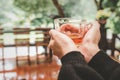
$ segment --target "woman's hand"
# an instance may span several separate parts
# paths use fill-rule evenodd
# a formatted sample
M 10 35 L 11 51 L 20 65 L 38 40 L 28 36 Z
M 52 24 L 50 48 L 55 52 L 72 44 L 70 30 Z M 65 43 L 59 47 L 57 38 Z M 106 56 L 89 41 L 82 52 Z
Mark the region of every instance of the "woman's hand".
M 91 23 L 93 25 L 84 25 L 86 26 L 79 28 L 81 29 L 76 29 L 75 27 L 70 25 L 71 26 L 67 27 L 64 24 L 64 28 L 63 26 L 62 30 L 60 33 L 60 29 L 59 31 L 55 30 L 50 30 L 50 34 L 52 38 L 51 39 L 49 44 L 48 47 L 52 49 L 53 53 L 60 58 L 66 54 L 71 51 L 80 51 L 82 55 L 84 55 L 86 62 L 89 62 L 96 53 L 100 50 L 98 46 L 98 45 L 100 38 L 100 28 L 99 30 L 100 26 L 99 24 L 96 20 L 95 22 Z M 76 46 L 72 39 L 71 39 L 66 35 L 62 33 L 61 33 L 62 31 L 66 30 L 72 32 L 79 31 L 81 36 L 82 35 L 83 35 L 83 39 L 81 43 L 80 42 L 79 47 L 76 47 Z M 71 29 L 72 27 L 72 31 Z
M 58 56 L 60 58 L 64 56 L 66 54 L 72 51 L 78 51 L 77 47 L 76 46 L 72 40 L 73 39 L 71 39 L 66 35 L 56 30 L 50 30 L 49 34 L 51 35 L 51 39 L 49 43 L 48 47 L 52 49 L 54 55 Z
M 100 26 L 99 23 L 96 21 L 92 22 L 94 23 L 90 23 L 92 24 L 91 27 L 90 27 L 86 25 L 85 27 L 88 27 L 88 30 L 86 31 L 83 30 L 85 29 L 81 29 L 81 31 L 84 31 L 82 32 L 86 34 L 84 36 L 82 42 L 79 46 L 78 48 L 80 52 L 84 55 L 86 62 L 89 62 L 96 53 L 100 50 L 98 46 L 98 45 L 100 38 L 100 28 L 99 30 Z

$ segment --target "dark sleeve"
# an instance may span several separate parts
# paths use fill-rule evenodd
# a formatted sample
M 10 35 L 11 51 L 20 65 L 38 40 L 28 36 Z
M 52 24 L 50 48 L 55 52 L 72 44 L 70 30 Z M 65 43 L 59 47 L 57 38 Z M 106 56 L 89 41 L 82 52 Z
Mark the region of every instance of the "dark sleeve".
M 120 80 L 120 64 L 112 59 L 105 53 L 103 51 L 99 51 L 88 64 L 88 65 L 94 69 L 96 71 L 106 80 Z
M 94 70 L 88 66 L 84 59 L 84 57 L 79 53 L 81 52 L 73 51 L 69 53 L 63 57 L 62 56 L 61 63 L 62 61 L 62 66 L 59 73 L 58 80 L 103 80 L 103 78 Z

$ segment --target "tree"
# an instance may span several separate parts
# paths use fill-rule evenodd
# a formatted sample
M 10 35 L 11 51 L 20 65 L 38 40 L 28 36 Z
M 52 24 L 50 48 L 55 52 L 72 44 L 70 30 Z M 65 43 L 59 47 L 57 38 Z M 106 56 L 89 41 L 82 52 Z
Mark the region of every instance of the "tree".
M 98 19 L 101 25 L 101 30 L 100 28 L 101 32 L 101 37 L 99 45 L 100 48 L 106 51 L 108 48 L 111 49 L 112 53 L 112 57 L 113 56 L 115 48 L 115 40 L 116 34 L 119 34 L 120 32 L 120 25 L 119 27 L 120 23 L 120 1 L 118 0 L 94 0 L 96 4 L 98 11 L 102 10 L 103 11 L 107 10 L 107 13 L 109 13 L 110 11 L 111 15 L 106 17 L 103 13 L 101 16 L 100 15 Z M 108 29 L 109 27 L 113 32 L 113 36 L 111 44 L 110 42 L 109 44 L 107 40 L 106 29 Z
M 75 17 L 79 18 L 78 17 L 82 18 L 89 17 L 94 18 L 95 17 L 96 9 L 94 4 L 92 0 L 89 2 L 84 1 L 86 0 L 74 0 L 76 1 L 72 0 L 33 0 L 35 1 L 31 0 L 15 0 L 14 3 L 14 5 L 25 12 L 26 12 L 26 18 L 29 18 L 29 21 L 33 23 L 31 24 L 43 24 L 43 22 L 52 22 L 52 18 L 57 17 Z M 31 19 L 30 19 L 32 15 L 33 16 L 35 17 Z M 92 9 L 87 8 L 89 7 Z M 49 16 L 53 15 L 52 16 L 52 17 Z M 89 12 L 89 16 L 88 15 Z M 87 5 L 84 5 L 85 4 Z
M 52 19 L 50 19 L 50 15 L 52 14 L 56 14 L 56 10 L 54 6 L 53 5 L 51 0 L 14 0 L 14 5 L 25 12 L 26 14 L 26 18 L 29 19 L 30 23 L 32 22 L 32 24 L 37 25 L 37 26 L 41 24 L 47 23 L 48 22 L 52 22 Z
M 64 11 L 63 10 L 61 6 L 58 1 L 59 0 L 52 0 L 52 1 L 56 8 L 58 12 L 60 17 L 65 17 Z
M 104 8 L 109 8 L 112 13 L 112 14 L 109 19 L 108 22 L 108 24 L 106 26 L 112 29 L 113 33 L 118 34 L 120 33 L 120 25 L 119 27 L 120 23 L 120 0 L 116 0 L 112 1 L 114 0 L 109 1 L 107 0 L 105 4 L 104 2 Z M 109 5 L 108 6 L 108 4 L 109 4 Z
M 119 29 L 120 21 L 120 0 L 94 0 L 96 4 L 98 10 L 109 10 L 107 11 L 112 13 L 111 14 L 109 17 L 105 26 L 108 28 L 112 28 L 110 29 L 114 32 L 112 33 L 119 34 L 120 32 L 120 27 Z
M 90 18 L 94 19 L 95 17 L 95 15 L 97 11 L 95 4 L 93 0 L 88 1 L 84 0 L 56 0 L 60 2 L 59 3 L 64 13 L 64 16 L 67 17 L 77 18 L 84 19 L 84 18 L 87 19 L 85 18 L 92 19 Z

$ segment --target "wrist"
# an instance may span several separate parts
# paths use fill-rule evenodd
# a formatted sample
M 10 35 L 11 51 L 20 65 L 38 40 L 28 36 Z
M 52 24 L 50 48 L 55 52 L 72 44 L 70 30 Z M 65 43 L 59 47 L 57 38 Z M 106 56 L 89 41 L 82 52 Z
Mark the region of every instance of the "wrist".
M 61 57 L 61 58 L 67 54 L 73 51 L 80 51 L 76 48 L 77 49 L 73 49 L 73 48 L 66 51 L 61 52 L 63 53 Z
M 97 46 L 99 45 L 91 44 L 87 45 L 89 44 L 85 45 L 84 45 L 79 48 L 80 51 L 84 56 L 87 63 L 96 55 L 98 51 L 100 51 L 99 47 Z

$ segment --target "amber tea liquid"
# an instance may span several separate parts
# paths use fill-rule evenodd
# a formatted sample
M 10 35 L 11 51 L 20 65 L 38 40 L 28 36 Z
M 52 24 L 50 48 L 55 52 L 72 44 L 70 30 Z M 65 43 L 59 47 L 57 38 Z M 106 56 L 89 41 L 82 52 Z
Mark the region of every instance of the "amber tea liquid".
M 70 37 L 74 42 L 76 44 L 77 44 L 81 43 L 83 38 L 81 36 L 79 33 L 75 33 L 71 34 L 67 35 L 69 34 L 65 34 Z

